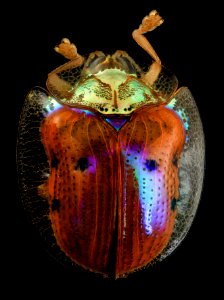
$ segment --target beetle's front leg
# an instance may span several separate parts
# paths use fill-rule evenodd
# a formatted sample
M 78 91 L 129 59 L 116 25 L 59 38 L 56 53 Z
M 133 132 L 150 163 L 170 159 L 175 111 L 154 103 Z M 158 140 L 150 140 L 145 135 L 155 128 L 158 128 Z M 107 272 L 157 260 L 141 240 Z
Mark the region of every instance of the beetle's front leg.
M 69 98 L 70 96 L 70 92 L 69 92 L 72 86 L 73 75 L 71 78 L 61 78 L 60 75 L 61 74 L 65 71 L 73 70 L 74 69 L 79 67 L 83 65 L 84 61 L 84 57 L 83 57 L 79 54 L 78 54 L 76 46 L 69 41 L 69 39 L 65 38 L 64 38 L 59 45 L 54 48 L 56 52 L 57 52 L 65 57 L 65 58 L 70 59 L 70 61 L 59 67 L 50 73 L 48 75 L 47 86 L 50 91 L 54 90 L 55 91 L 60 91 L 59 99 L 61 97 Z
M 161 70 L 161 61 L 157 54 L 149 42 L 144 35 L 146 33 L 153 30 L 162 24 L 164 20 L 162 19 L 156 10 L 154 10 L 150 12 L 148 16 L 147 16 L 143 19 L 141 24 L 138 29 L 134 30 L 132 34 L 134 39 L 138 44 L 141 47 L 151 56 L 154 61 L 152 65 L 150 67 L 147 73 L 142 78 L 148 85 L 152 85 L 154 83 L 158 76 Z

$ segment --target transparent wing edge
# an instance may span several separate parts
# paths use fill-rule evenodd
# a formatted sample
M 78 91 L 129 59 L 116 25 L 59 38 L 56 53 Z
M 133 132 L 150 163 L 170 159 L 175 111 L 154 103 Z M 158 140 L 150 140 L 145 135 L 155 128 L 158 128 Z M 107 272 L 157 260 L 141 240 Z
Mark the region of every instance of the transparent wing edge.
M 187 135 L 185 146 L 179 167 L 180 185 L 180 198 L 178 202 L 178 212 L 173 234 L 169 243 L 158 259 L 162 260 L 170 254 L 183 240 L 190 229 L 198 207 L 201 195 L 203 185 L 205 158 L 205 143 L 202 123 L 196 103 L 190 91 L 186 86 L 178 90 L 171 102 L 172 107 L 169 104 L 168 107 L 172 108 L 183 120 L 186 129 Z
M 40 137 L 40 129 L 41 123 L 45 115 L 57 108 L 57 102 L 51 97 L 49 95 L 47 91 L 39 87 L 34 87 L 27 95 L 22 110 L 20 118 L 18 135 L 17 140 L 17 168 L 18 184 L 20 192 L 20 196 L 29 221 L 33 224 L 35 229 L 40 234 L 43 239 L 46 250 L 51 256 L 53 258 L 65 265 L 69 266 L 72 264 L 61 251 L 56 242 L 52 229 L 49 217 L 49 208 L 48 201 L 39 195 L 38 194 L 38 186 L 45 182 L 49 173 L 49 168 L 47 158 Z

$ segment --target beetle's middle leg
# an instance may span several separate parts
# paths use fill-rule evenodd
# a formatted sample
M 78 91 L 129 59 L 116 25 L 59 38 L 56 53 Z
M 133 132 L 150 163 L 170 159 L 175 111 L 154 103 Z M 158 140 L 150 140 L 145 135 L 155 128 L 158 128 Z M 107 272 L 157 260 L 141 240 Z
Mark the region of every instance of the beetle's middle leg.
M 148 16 L 147 16 L 143 19 L 141 24 L 138 29 L 134 30 L 132 34 L 134 39 L 138 44 L 141 47 L 151 56 L 154 61 L 152 65 L 150 67 L 147 73 L 142 78 L 147 84 L 151 85 L 154 83 L 158 76 L 161 70 L 161 61 L 157 54 L 149 42 L 144 35 L 146 33 L 153 30 L 162 24 L 164 20 L 162 19 L 156 10 L 154 10 L 150 12 Z

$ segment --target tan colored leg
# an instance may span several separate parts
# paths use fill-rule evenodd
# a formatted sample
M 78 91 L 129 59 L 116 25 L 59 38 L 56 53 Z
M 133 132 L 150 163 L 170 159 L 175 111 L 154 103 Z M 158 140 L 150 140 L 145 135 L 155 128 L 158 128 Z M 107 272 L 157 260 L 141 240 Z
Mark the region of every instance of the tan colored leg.
M 57 96 L 60 98 L 66 97 L 70 97 L 71 96 L 69 92 L 68 92 L 72 87 L 72 82 L 70 82 L 69 78 L 65 78 L 63 79 L 58 76 L 58 74 L 64 71 L 68 71 L 72 69 L 76 68 L 80 66 L 84 63 L 84 57 L 83 57 L 77 53 L 77 49 L 75 45 L 70 42 L 68 38 L 64 38 L 59 45 L 55 47 L 55 51 L 62 55 L 66 58 L 70 60 L 70 61 L 59 67 L 48 74 L 47 86 L 49 90 L 53 93 L 53 95 Z
M 63 38 L 60 44 L 54 48 L 56 52 L 62 55 L 66 58 L 70 60 L 70 61 L 59 67 L 50 73 L 50 74 L 54 74 L 59 73 L 63 71 L 81 66 L 84 62 L 84 57 L 78 54 L 76 46 L 72 43 L 71 43 L 69 39 L 65 38 Z
M 164 20 L 160 17 L 157 11 L 154 10 L 150 12 L 148 16 L 147 16 L 142 20 L 142 24 L 139 27 L 139 28 L 133 31 L 133 36 L 134 40 L 138 43 L 138 45 L 144 49 L 156 62 L 161 64 L 161 62 L 158 56 L 153 48 L 149 42 L 143 35 L 144 34 L 148 32 L 153 31 L 154 29 L 162 24 Z
M 164 20 L 162 19 L 156 10 L 154 10 L 150 12 L 148 16 L 147 16 L 143 19 L 141 24 L 138 29 L 134 30 L 132 34 L 134 39 L 138 44 L 141 47 L 151 56 L 154 61 L 149 70 L 144 76 L 143 79 L 145 81 L 149 84 L 151 85 L 154 83 L 158 76 L 161 70 L 161 61 L 160 59 L 153 48 L 149 42 L 143 34 L 144 34 L 153 30 L 162 24 Z

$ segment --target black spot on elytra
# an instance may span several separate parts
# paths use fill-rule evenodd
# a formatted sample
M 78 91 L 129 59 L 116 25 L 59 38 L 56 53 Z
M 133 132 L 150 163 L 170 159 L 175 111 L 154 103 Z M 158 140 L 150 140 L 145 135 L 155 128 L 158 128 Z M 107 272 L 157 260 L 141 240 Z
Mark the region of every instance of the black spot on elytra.
M 178 159 L 175 155 L 172 161 L 173 165 L 177 167 L 178 165 Z
M 53 199 L 51 207 L 53 213 L 53 211 L 55 211 L 59 212 L 60 210 L 60 200 L 58 199 Z
M 81 157 L 78 161 L 75 167 L 75 170 L 79 170 L 83 172 L 84 171 L 88 168 L 89 165 L 88 158 L 84 157 Z
M 57 159 L 55 152 L 54 154 L 53 152 L 51 163 L 51 168 L 57 168 L 59 163 L 58 157 Z
M 171 201 L 171 210 L 174 211 L 176 209 L 177 205 L 177 199 L 175 198 L 174 197 Z
M 148 171 L 153 171 L 157 169 L 158 165 L 156 161 L 154 160 L 146 160 L 146 161 L 145 165 Z

